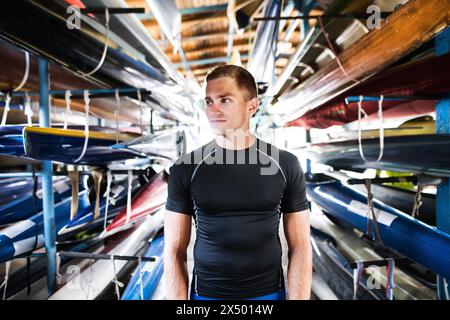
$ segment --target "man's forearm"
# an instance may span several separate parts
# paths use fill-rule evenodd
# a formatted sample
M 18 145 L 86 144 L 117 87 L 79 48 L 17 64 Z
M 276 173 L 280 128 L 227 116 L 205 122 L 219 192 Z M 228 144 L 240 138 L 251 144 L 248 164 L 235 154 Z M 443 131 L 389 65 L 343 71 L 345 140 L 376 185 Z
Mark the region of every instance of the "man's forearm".
M 187 268 L 186 255 L 168 254 L 164 256 L 164 268 L 167 297 L 168 300 L 188 300 L 188 273 Z
M 312 277 L 312 250 L 310 246 L 308 246 L 305 248 L 300 250 L 300 249 L 295 250 L 289 254 L 288 279 L 288 300 L 310 300 Z

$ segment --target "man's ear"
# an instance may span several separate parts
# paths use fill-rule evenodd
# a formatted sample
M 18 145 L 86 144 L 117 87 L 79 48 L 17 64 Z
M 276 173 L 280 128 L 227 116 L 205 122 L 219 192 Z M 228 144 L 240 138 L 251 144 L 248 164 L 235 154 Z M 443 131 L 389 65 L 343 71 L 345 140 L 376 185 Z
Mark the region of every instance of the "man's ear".
M 259 101 L 257 97 L 253 97 L 249 102 L 249 111 L 252 116 L 257 110 L 259 106 Z

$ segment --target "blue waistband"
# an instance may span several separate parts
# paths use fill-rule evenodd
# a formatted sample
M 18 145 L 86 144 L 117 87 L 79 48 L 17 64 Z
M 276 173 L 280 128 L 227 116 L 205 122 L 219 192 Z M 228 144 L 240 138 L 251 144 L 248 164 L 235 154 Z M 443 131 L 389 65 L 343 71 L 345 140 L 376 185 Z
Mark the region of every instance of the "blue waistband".
M 281 291 L 266 295 L 251 298 L 243 299 L 238 299 L 241 300 L 286 300 L 286 295 L 285 290 L 281 290 Z M 212 298 L 200 296 L 196 294 L 191 294 L 191 300 L 226 300 L 224 299 L 216 298 Z M 232 300 L 236 300 L 234 299 L 229 299 Z

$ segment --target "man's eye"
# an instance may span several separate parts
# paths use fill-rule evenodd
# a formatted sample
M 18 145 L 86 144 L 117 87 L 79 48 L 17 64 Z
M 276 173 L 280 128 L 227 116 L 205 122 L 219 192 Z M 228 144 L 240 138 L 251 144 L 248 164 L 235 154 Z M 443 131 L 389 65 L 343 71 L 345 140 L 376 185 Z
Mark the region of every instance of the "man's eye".
M 221 103 L 229 103 L 231 100 L 228 98 L 222 98 L 221 101 Z
M 208 100 L 206 101 L 205 102 L 207 106 L 208 106 L 212 105 L 212 101 Z

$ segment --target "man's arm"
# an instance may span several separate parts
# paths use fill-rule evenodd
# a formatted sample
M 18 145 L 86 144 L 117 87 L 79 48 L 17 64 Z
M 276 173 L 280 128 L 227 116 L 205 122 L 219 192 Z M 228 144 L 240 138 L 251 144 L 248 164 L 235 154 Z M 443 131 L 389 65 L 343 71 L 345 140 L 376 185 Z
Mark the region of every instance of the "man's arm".
M 288 270 L 288 300 L 309 300 L 310 298 L 312 278 L 312 250 L 310 240 L 309 210 L 305 210 L 299 212 L 283 214 L 283 222 L 285 235 L 288 245 L 288 255 L 289 259 Z
M 190 242 L 191 230 L 191 216 L 186 214 L 182 214 L 166 210 L 165 214 L 164 229 L 164 238 L 165 243 L 164 248 L 164 268 L 167 297 L 168 300 L 188 300 L 188 281 L 187 258 L 187 248 Z

